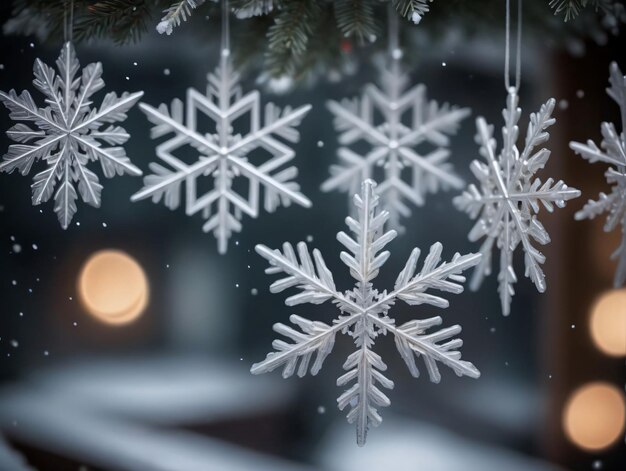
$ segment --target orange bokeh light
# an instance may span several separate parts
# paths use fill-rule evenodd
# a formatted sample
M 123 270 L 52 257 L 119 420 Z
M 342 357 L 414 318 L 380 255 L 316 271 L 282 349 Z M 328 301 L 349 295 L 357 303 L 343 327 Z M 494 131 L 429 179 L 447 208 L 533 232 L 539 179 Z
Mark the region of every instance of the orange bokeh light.
M 619 389 L 609 383 L 595 382 L 586 384 L 572 393 L 565 406 L 563 414 L 563 428 L 568 439 L 577 446 L 588 451 L 595 451 L 605 449 L 612 445 L 622 437 L 626 415 L 626 407 L 623 394 Z
M 619 357 L 626 356 L 626 289 L 620 289 L 606 292 L 597 300 L 593 307 L 590 317 L 590 329 L 592 338 L 596 346 L 603 352 L 609 355 Z
M 103 250 L 92 254 L 82 267 L 78 281 L 78 292 L 85 310 L 102 322 L 113 325 L 121 325 L 130 323 L 139 317 L 147 305 L 149 298 L 149 289 L 147 279 L 141 266 L 130 255 L 118 250 Z

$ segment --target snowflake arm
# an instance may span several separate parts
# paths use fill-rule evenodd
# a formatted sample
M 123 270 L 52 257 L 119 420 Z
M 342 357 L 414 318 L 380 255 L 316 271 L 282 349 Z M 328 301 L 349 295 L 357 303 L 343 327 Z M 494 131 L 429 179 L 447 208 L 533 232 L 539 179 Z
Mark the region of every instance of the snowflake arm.
M 622 228 L 622 237 L 620 245 L 610 258 L 619 260 L 613 284 L 616 288 L 623 285 L 626 281 L 626 137 L 623 131 L 618 133 L 615 124 L 604 122 L 601 127 L 602 137 L 601 145 L 597 146 L 592 140 L 588 140 L 586 144 L 575 142 L 570 142 L 570 148 L 576 153 L 591 163 L 602 162 L 611 165 L 605 173 L 607 182 L 613 186 L 610 194 L 600 193 L 597 201 L 590 200 L 575 215 L 576 220 L 591 219 L 607 212 L 607 218 L 604 228 L 604 232 L 610 232 L 621 224 Z M 623 127 L 626 120 L 626 79 L 615 62 L 610 65 L 610 85 L 607 89 L 608 94 L 620 107 Z
M 128 158 L 122 146 L 130 137 L 122 127 L 112 124 L 125 120 L 127 111 L 142 97 L 143 92 L 125 93 L 119 97 L 114 93 L 107 93 L 99 109 L 93 108 L 92 96 L 104 87 L 101 63 L 88 64 L 79 76 L 80 65 L 72 45 L 69 41 L 63 47 L 56 63 L 58 73 L 37 58 L 34 67 L 34 85 L 46 98 L 47 108 L 38 108 L 28 91 L 23 91 L 19 96 L 13 89 L 8 93 L 0 92 L 0 99 L 9 110 L 11 120 L 32 122 L 39 130 L 34 130 L 24 123 L 17 123 L 6 134 L 17 143 L 10 146 L 0 165 L 0 171 L 10 173 L 17 169 L 22 175 L 28 174 L 36 161 L 44 160 L 49 168 L 33 176 L 32 199 L 34 206 L 45 202 L 54 196 L 55 204 L 54 209 L 63 228 L 67 228 L 77 210 L 76 202 L 79 196 L 86 203 L 95 207 L 100 207 L 102 186 L 97 175 L 87 167 L 90 161 L 99 161 L 105 178 L 126 174 L 138 176 L 142 173 Z M 110 125 L 102 130 L 104 124 Z
M 299 292 L 287 298 L 286 305 L 333 303 L 338 309 L 340 314 L 329 324 L 292 315 L 290 319 L 296 328 L 280 323 L 274 325 L 274 330 L 292 342 L 277 339 L 273 343 L 274 350 L 261 362 L 254 364 L 251 369 L 252 374 L 266 373 L 282 366 L 284 378 L 296 374 L 302 378 L 309 370 L 313 376 L 318 373 L 333 347 L 338 333 L 351 337 L 356 348 L 343 365 L 345 373 L 337 379 L 337 386 L 348 388 L 336 399 L 340 410 L 348 409 L 347 420 L 356 426 L 358 444 L 364 446 L 369 426 L 378 426 L 382 421 L 378 408 L 389 406 L 390 401 L 384 390 L 393 388 L 395 383 L 385 376 L 386 364 L 375 351 L 375 342 L 379 335 L 393 334 L 399 352 L 414 377 L 419 375 L 416 358 L 423 357 L 431 381 L 439 382 L 441 378 L 438 363 L 448 366 L 457 374 L 477 378 L 480 373 L 471 363 L 460 360 L 461 339 L 455 338 L 461 327 L 455 326 L 428 333 L 427 329 L 441 324 L 441 317 L 414 321 L 398 326 L 388 314 L 398 299 L 412 305 L 426 304 L 445 309 L 449 302 L 440 296 L 431 294 L 432 290 L 457 294 L 462 292 L 463 271 L 479 263 L 480 254 L 454 255 L 450 262 L 441 262 L 442 245 L 437 243 L 432 246 L 420 272 L 415 273 L 420 251 L 415 249 L 398 277 L 393 292 L 380 292 L 373 287 L 373 281 L 391 254 L 384 248 L 396 237 L 396 231 L 384 229 L 391 215 L 386 211 L 378 211 L 379 197 L 374 190 L 376 184 L 369 179 L 363 183 L 361 194 L 354 197 L 355 217 L 345 218 L 350 233 L 340 232 L 336 238 L 347 249 L 339 255 L 355 281 L 355 288 L 342 293 L 337 290 L 332 276 L 319 251 L 314 250 L 312 258 L 305 243 L 299 243 L 296 250 L 287 242 L 281 250 L 272 250 L 262 245 L 256 247 L 257 252 L 271 263 L 265 273 L 285 275 L 271 285 L 270 290 L 275 293 L 294 287 Z
M 468 235 L 469 241 L 477 241 L 484 238 L 480 251 L 484 257 L 475 270 L 470 287 L 476 290 L 491 272 L 492 252 L 497 247 L 500 251 L 498 287 L 503 314 L 508 316 L 517 278 L 513 266 L 513 253 L 520 244 L 524 252 L 525 276 L 531 280 L 540 293 L 546 290 L 545 276 L 541 266 L 545 261 L 545 257 L 533 244 L 546 245 L 550 240 L 549 235 L 537 217 L 542 205 L 549 213 L 556 207 L 564 207 L 566 201 L 579 196 L 580 192 L 576 189 L 569 187 L 562 181 L 555 182 L 550 178 L 543 182 L 534 175 L 544 167 L 550 156 L 550 151 L 544 148 L 534 150 L 549 139 L 547 129 L 556 122 L 551 116 L 556 102 L 552 98 L 541 107 L 538 113 L 531 114 L 524 147 L 520 153 L 516 144 L 519 135 L 518 124 L 521 114 L 516 90 L 512 88 L 507 98 L 507 106 L 503 111 L 504 125 L 502 129 L 503 147 L 500 154 L 496 155 L 496 142 L 493 136 L 493 128 L 481 116 L 476 120 L 477 132 L 476 141 L 480 147 L 479 151 L 485 162 L 474 160 L 470 167 L 479 184 L 472 184 L 460 195 L 454 198 L 455 207 L 477 221 Z
M 306 105 L 293 110 L 289 108 L 282 110 L 270 103 L 265 108 L 264 121 L 261 125 L 260 93 L 256 91 L 243 95 L 238 83 L 238 74 L 233 71 L 228 56 L 223 56 L 221 64 L 208 78 L 207 96 L 203 95 L 192 89 L 187 90 L 186 113 L 182 101 L 174 100 L 170 108 L 163 104 L 157 109 L 143 103 L 139 106 L 153 125 L 151 138 L 174 135 L 157 147 L 157 155 L 165 165 L 154 163 L 150 165 L 151 173 L 144 178 L 144 187 L 130 199 L 136 202 L 150 197 L 154 203 L 163 200 L 168 209 L 176 209 L 182 201 L 183 183 L 186 188 L 185 195 L 186 215 L 192 215 L 201 212 L 206 220 L 203 226 L 204 232 L 213 232 L 218 242 L 218 252 L 225 253 L 230 236 L 242 229 L 241 219 L 243 214 L 253 217 L 259 216 L 260 188 L 264 190 L 263 208 L 270 213 L 280 206 L 289 206 L 292 202 L 305 207 L 311 207 L 311 201 L 303 195 L 297 182 L 297 167 L 286 166 L 295 156 L 295 152 L 280 140 L 295 143 L 299 141 L 298 126 L 311 107 Z M 184 146 L 191 146 L 198 155 L 198 160 L 190 164 L 184 162 L 174 154 Z M 215 124 L 215 132 L 207 133 L 198 130 L 197 113 L 206 114 Z M 249 132 L 243 135 L 234 133 L 235 122 L 240 118 L 249 116 Z M 213 188 L 204 195 L 198 195 L 197 179 L 212 178 Z M 260 165 L 253 164 L 248 156 L 255 151 L 271 155 Z M 248 183 L 247 196 L 232 188 L 235 179 L 245 179 Z

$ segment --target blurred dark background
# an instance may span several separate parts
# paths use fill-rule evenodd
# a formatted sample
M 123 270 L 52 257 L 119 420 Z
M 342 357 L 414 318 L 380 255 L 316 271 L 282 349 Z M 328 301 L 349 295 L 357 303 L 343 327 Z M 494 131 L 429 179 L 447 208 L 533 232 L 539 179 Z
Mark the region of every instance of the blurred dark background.
M 606 355 L 592 338 L 589 319 L 596 299 L 611 290 L 615 265 L 608 256 L 619 243 L 619 231 L 603 233 L 603 219 L 575 223 L 573 215 L 587 200 L 608 189 L 602 164 L 590 165 L 567 148 L 569 140 L 600 142 L 600 121 L 619 123 L 619 109 L 605 93 L 611 60 L 626 68 L 623 34 L 600 46 L 590 41 L 580 55 L 545 46 L 553 40 L 531 35 L 524 38 L 521 135 L 525 133 L 528 116 L 550 97 L 557 98 L 556 125 L 551 130 L 551 161 L 540 176 L 560 178 L 584 194 L 553 214 L 540 212 L 553 241 L 545 249 L 548 292 L 540 296 L 523 274 L 523 257 L 515 259 L 519 280 L 510 317 L 502 317 L 493 274 L 479 291 L 452 296 L 450 309 L 395 307 L 399 319 L 443 315 L 445 325 L 463 325 L 463 355 L 482 371 L 478 381 L 457 377 L 447 370 L 440 385 L 410 376 L 389 337 L 379 342 L 396 386 L 381 427 L 371 431 L 365 449 L 355 447 L 354 429 L 336 407 L 336 381 L 351 344 L 341 337 L 319 376 L 283 381 L 278 372 L 260 377 L 249 375 L 250 364 L 263 359 L 275 335 L 270 327 L 293 313 L 329 322 L 335 310 L 327 306 L 285 307 L 284 296 L 269 294 L 264 261 L 252 250 L 257 242 L 276 248 L 284 241 L 308 240 L 322 251 L 339 287 L 350 287 L 349 271 L 340 261 L 336 233 L 343 229 L 348 207 L 345 195 L 318 191 L 336 157 L 337 138 L 323 101 L 358 95 L 365 84 L 378 78 L 371 63 L 356 55 L 356 73 L 337 82 L 319 81 L 278 96 L 263 87 L 263 98 L 280 106 L 310 103 L 315 106 L 303 122 L 295 160 L 303 193 L 313 201 L 312 210 L 293 206 L 243 221 L 244 230 L 231 239 L 227 255 L 218 256 L 214 237 L 201 231 L 202 220 L 148 201 L 130 203 L 130 196 L 141 188 L 141 179 L 128 176 L 104 179 L 103 202 L 98 210 L 81 203 L 71 226 L 63 232 L 49 203 L 34 207 L 30 200 L 31 175 L 44 167 L 37 163 L 30 176 L 0 174 L 0 425 L 5 441 L 6 469 L 75 470 L 378 470 L 390 465 L 395 470 L 621 470 L 625 464 L 624 427 L 608 445 L 593 449 L 567 438 L 563 425 L 566 404 L 577 389 L 599 381 L 609 385 L 623 398 L 625 375 L 624 355 Z M 446 41 L 418 50 L 419 64 L 411 72 L 413 82 L 427 84 L 429 97 L 473 109 L 452 144 L 454 169 L 468 182 L 474 181 L 468 166 L 478 156 L 473 119 L 480 114 L 495 125 L 498 141 L 506 95 L 502 81 L 503 35 L 498 29 L 482 35 Z M 173 36 L 146 35 L 139 43 L 122 47 L 103 41 L 76 47 L 82 66 L 101 60 L 107 91 L 145 91 L 143 101 L 153 106 L 183 97 L 188 86 L 204 91 L 206 75 L 218 63 L 219 34 L 208 34 L 200 40 L 190 29 L 179 28 Z M 123 250 L 143 268 L 150 288 L 147 309 L 133 322 L 119 327 L 97 320 L 80 302 L 76 284 L 83 265 L 97 250 Z M 479 249 L 465 237 L 473 222 L 452 206 L 453 191 L 430 195 L 406 222 L 406 233 L 390 245 L 392 256 L 376 281 L 379 289 L 390 288 L 413 247 L 425 249 L 438 240 L 444 244 L 444 257 Z M 38 104 L 44 100 L 32 85 L 32 64 L 37 57 L 52 66 L 62 44 L 42 44 L 31 38 L 1 36 L 0 41 L 0 90 L 29 90 Z M 132 162 L 145 172 L 156 157 L 147 119 L 136 106 L 123 125 L 132 136 L 125 147 Z M 249 68 L 243 76 L 244 91 L 257 87 L 258 73 Z M 0 130 L 7 130 L 12 124 L 4 107 L 0 112 Z M 617 304 L 615 318 L 624 318 L 625 304 Z M 0 146 L 4 154 L 10 142 L 2 132 Z M 0 6 L 0 22 L 8 16 L 8 6 Z

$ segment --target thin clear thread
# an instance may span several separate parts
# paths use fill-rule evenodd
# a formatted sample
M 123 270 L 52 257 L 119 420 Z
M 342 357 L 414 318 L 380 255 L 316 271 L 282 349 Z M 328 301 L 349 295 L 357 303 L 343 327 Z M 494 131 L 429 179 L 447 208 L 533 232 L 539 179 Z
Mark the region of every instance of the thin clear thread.
M 398 53 L 399 49 L 399 26 L 398 15 L 395 10 L 392 2 L 388 2 L 388 50 L 389 56 L 393 59 L 398 59 L 395 57 Z
M 221 51 L 222 55 L 230 55 L 230 42 L 229 19 L 229 4 L 228 0 L 222 0 L 221 37 Z
M 73 42 L 73 34 L 74 12 L 74 0 L 65 0 L 64 4 L 63 21 L 63 28 L 64 42 Z M 68 2 L 69 4 L 69 15 L 68 12 Z
M 522 28 L 522 6 L 523 0 L 518 0 L 517 34 L 515 74 L 515 83 L 514 87 L 515 91 L 519 90 L 521 79 L 521 50 Z M 510 36 L 510 23 L 511 19 L 510 6 L 510 0 L 506 0 L 506 37 L 505 42 L 506 46 L 505 59 L 505 68 L 504 81 L 506 90 L 509 91 L 511 87 L 510 80 L 510 49 L 511 45 Z

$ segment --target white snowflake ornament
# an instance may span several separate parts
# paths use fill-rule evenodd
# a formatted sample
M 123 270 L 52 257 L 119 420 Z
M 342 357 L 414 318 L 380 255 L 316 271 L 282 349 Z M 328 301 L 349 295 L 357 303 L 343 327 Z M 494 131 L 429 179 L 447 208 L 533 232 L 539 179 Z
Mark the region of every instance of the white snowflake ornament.
M 607 90 L 608 95 L 617 103 L 620 108 L 622 120 L 622 132 L 618 133 L 615 124 L 604 122 L 601 128 L 603 139 L 599 148 L 591 139 L 585 144 L 571 141 L 570 146 L 574 151 L 585 159 L 592 163 L 600 161 L 612 165 L 605 174 L 608 183 L 613 185 L 610 195 L 601 192 L 597 201 L 589 200 L 585 206 L 574 215 L 577 220 L 591 219 L 603 213 L 609 213 L 604 227 L 605 232 L 609 232 L 615 229 L 619 223 L 622 227 L 622 239 L 620 245 L 612 255 L 612 259 L 618 259 L 618 265 L 613 284 L 616 288 L 622 286 L 626 281 L 626 137 L 623 127 L 626 123 L 626 78 L 619 69 L 617 63 L 613 62 L 610 66 L 610 86 Z
M 16 170 L 27 176 L 36 160 L 44 160 L 49 168 L 36 174 L 32 186 L 32 201 L 34 206 L 47 201 L 54 195 L 55 204 L 54 209 L 63 228 L 67 228 L 77 210 L 76 203 L 79 194 L 84 202 L 95 207 L 100 207 L 102 186 L 97 175 L 88 168 L 89 161 L 99 161 L 105 178 L 126 174 L 139 176 L 143 173 L 132 164 L 121 146 L 131 137 L 123 128 L 111 124 L 126 120 L 126 112 L 139 100 L 143 93 L 123 93 L 119 98 L 114 91 L 106 94 L 99 108 L 93 107 L 92 96 L 104 87 L 101 62 L 86 65 L 79 76 L 80 65 L 71 42 L 66 42 L 57 61 L 58 73 L 38 59 L 34 63 L 34 86 L 45 95 L 47 107 L 39 108 L 27 90 L 18 95 L 13 89 L 8 93 L 0 92 L 0 101 L 10 110 L 10 119 L 31 122 L 38 128 L 34 129 L 20 122 L 7 131 L 7 135 L 19 144 L 12 144 L 0 165 L 0 171 L 10 173 Z
M 174 134 L 157 147 L 156 154 L 166 166 L 156 163 L 150 164 L 151 174 L 144 177 L 144 188 L 132 197 L 132 201 L 150 198 L 155 202 L 162 200 L 169 209 L 176 209 L 180 205 L 182 184 L 186 184 L 185 199 L 186 215 L 193 215 L 199 212 L 207 219 L 203 227 L 204 232 L 213 232 L 218 242 L 218 252 L 226 253 L 228 241 L 232 234 L 241 230 L 241 218 L 244 213 L 256 219 L 259 212 L 261 186 L 264 190 L 264 209 L 272 213 L 279 205 L 287 206 L 294 202 L 304 207 L 310 207 L 312 202 L 300 192 L 299 186 L 294 180 L 298 172 L 295 166 L 284 166 L 293 159 L 296 153 L 280 139 L 293 143 L 299 142 L 299 133 L 296 128 L 310 109 L 310 104 L 294 109 L 287 108 L 282 111 L 270 102 L 265 108 L 263 125 L 261 121 L 260 93 L 255 90 L 243 96 L 239 81 L 239 75 L 233 71 L 227 51 L 223 51 L 221 63 L 214 73 L 209 74 L 206 96 L 191 88 L 187 90 L 185 113 L 182 100 L 174 99 L 170 109 L 163 103 L 158 109 L 141 102 L 140 107 L 153 124 L 152 139 Z M 192 164 L 176 156 L 176 152 L 190 145 L 194 155 Z M 243 134 L 236 133 L 233 128 L 236 120 L 249 121 L 249 131 Z M 215 126 L 209 133 L 200 130 L 201 115 L 205 115 Z M 212 183 L 210 190 L 203 192 L 197 187 L 208 180 Z M 241 181 L 248 188 L 234 187 Z
M 519 132 L 517 124 L 521 115 L 521 110 L 518 106 L 518 96 L 515 87 L 510 87 L 507 99 L 507 108 L 503 110 L 505 124 L 502 129 L 503 147 L 500 154 L 496 156 L 496 142 L 493 136 L 493 126 L 487 124 L 483 117 L 477 118 L 477 142 L 480 146 L 480 153 L 486 162 L 474 160 L 470 167 L 479 184 L 472 184 L 461 195 L 454 198 L 454 203 L 458 209 L 467 213 L 476 223 L 469 234 L 469 241 L 476 241 L 485 238 L 479 252 L 483 255 L 480 263 L 476 268 L 469 288 L 477 290 L 485 277 L 491 273 L 492 253 L 496 246 L 500 250 L 499 291 L 503 314 L 508 316 L 514 290 L 513 286 L 517 279 L 513 265 L 513 254 L 520 243 L 524 252 L 525 276 L 531 279 L 539 292 L 546 291 L 545 276 L 541 267 L 546 259 L 533 243 L 544 245 L 550 242 L 550 236 L 537 217 L 541 205 L 550 212 L 556 207 L 564 207 L 566 201 L 579 196 L 580 190 L 569 187 L 562 181 L 555 182 L 551 177 L 544 183 L 534 175 L 544 167 L 550 156 L 550 151 L 544 148 L 535 149 L 549 139 L 547 128 L 556 122 L 551 116 L 556 102 L 552 98 L 542 105 L 539 112 L 531 114 L 524 147 L 520 153 L 516 144 Z
M 407 90 L 409 79 L 400 69 L 401 50 L 397 49 L 392 52 L 391 67 L 381 69 L 382 89 L 372 84 L 367 84 L 361 98 L 339 102 L 329 101 L 327 105 L 335 117 L 335 126 L 339 134 L 339 147 L 337 154 L 341 164 L 330 166 L 331 177 L 321 185 L 322 191 L 342 190 L 351 195 L 358 192 L 362 181 L 370 177 L 379 183 L 378 191 L 389 214 L 392 228 L 403 230 L 399 218 L 410 216 L 411 212 L 407 202 L 417 206 L 423 206 L 427 193 L 434 193 L 441 189 L 462 189 L 465 183 L 454 171 L 449 159 L 449 136 L 455 134 L 461 121 L 471 113 L 467 108 L 459 108 L 427 99 L 425 86 L 421 84 Z M 361 153 L 357 150 L 366 147 L 369 151 Z M 435 148 L 427 152 L 423 147 Z
M 441 262 L 442 245 L 438 242 L 431 247 L 420 272 L 415 273 L 421 250 L 414 248 L 406 265 L 399 275 L 391 292 L 375 290 L 372 283 L 391 254 L 383 248 L 397 235 L 395 230 L 384 231 L 390 215 L 387 211 L 377 211 L 378 199 L 373 180 L 363 182 L 361 195 L 353 197 L 357 212 L 356 219 L 349 217 L 345 221 L 353 236 L 340 231 L 336 238 L 348 250 L 339 254 L 356 282 L 354 288 L 341 293 L 336 287 L 331 273 L 318 250 L 314 249 L 311 256 L 305 243 L 300 241 L 295 251 L 291 244 L 285 243 L 282 250 L 272 250 L 260 244 L 255 250 L 270 262 L 267 274 L 284 274 L 283 278 L 271 284 L 270 291 L 276 293 L 294 287 L 300 292 L 285 299 L 286 305 L 333 303 L 339 312 L 330 324 L 293 315 L 289 318 L 300 330 L 281 323 L 274 324 L 274 330 L 292 341 L 276 340 L 272 344 L 276 351 L 268 354 L 265 360 L 252 366 L 251 373 L 260 374 L 282 367 L 284 379 L 296 374 L 301 378 L 309 371 L 316 376 L 333 347 L 338 333 L 352 337 L 357 350 L 349 356 L 343 366 L 346 373 L 337 380 L 337 385 L 349 387 L 337 400 L 340 409 L 349 408 L 348 421 L 356 424 L 357 444 L 365 445 L 368 428 L 383 422 L 376 407 L 387 407 L 391 402 L 381 388 L 392 389 L 395 384 L 383 374 L 388 367 L 374 350 L 376 338 L 381 335 L 393 334 L 397 348 L 413 377 L 419 376 L 416 358 L 423 358 L 431 382 L 439 383 L 441 377 L 438 362 L 450 368 L 459 376 L 479 377 L 480 373 L 471 363 L 461 360 L 461 340 L 454 337 L 462 331 L 458 325 L 427 333 L 428 329 L 442 324 L 441 316 L 398 324 L 388 313 L 398 300 L 411 305 L 425 304 L 441 308 L 448 308 L 448 300 L 432 293 L 432 289 L 457 294 L 463 291 L 463 271 L 479 262 L 480 254 L 454 255 L 450 262 Z

